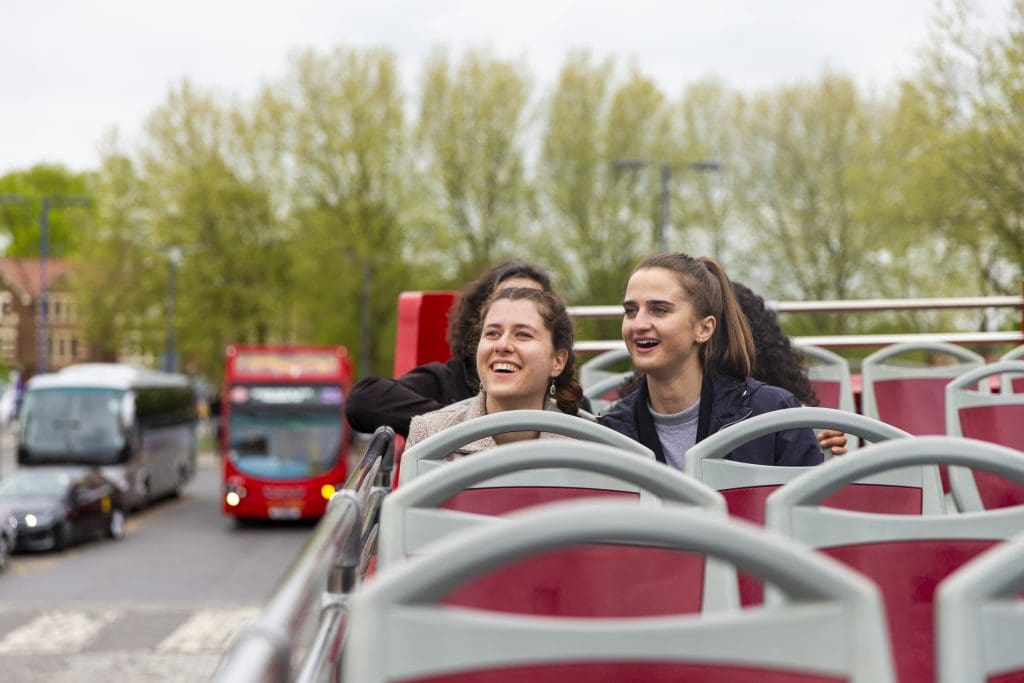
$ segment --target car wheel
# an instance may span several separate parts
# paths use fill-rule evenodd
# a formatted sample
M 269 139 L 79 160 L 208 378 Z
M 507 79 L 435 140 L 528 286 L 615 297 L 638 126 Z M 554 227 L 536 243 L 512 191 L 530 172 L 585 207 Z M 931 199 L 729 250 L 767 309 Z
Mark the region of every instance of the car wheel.
M 54 550 L 62 550 L 66 548 L 71 544 L 72 536 L 72 530 L 70 524 L 67 522 L 62 522 L 53 530 L 54 542 Z
M 9 567 L 11 554 L 13 549 L 7 536 L 0 534 L 0 572 L 4 572 Z
M 116 540 L 120 540 L 124 538 L 126 530 L 125 516 L 122 510 L 114 507 L 108 520 L 106 534 L 110 538 Z

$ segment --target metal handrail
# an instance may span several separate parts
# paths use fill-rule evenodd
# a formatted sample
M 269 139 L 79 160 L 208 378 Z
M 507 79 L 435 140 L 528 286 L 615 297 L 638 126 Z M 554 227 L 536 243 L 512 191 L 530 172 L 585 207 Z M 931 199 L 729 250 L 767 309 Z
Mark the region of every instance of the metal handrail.
M 1024 311 L 1024 296 L 956 297 L 846 300 L 842 301 L 801 301 L 767 302 L 768 306 L 779 313 L 829 313 L 1014 308 Z M 1007 331 L 901 333 L 793 336 L 793 342 L 798 345 L 812 345 L 826 348 L 881 347 L 904 342 L 945 342 L 964 345 L 1013 343 L 1024 344 L 1024 330 Z M 621 305 L 602 305 L 598 306 L 568 306 L 569 314 L 576 320 L 616 319 L 622 316 Z M 588 354 L 624 349 L 624 344 L 621 339 L 603 340 L 576 340 L 575 351 Z
M 925 310 L 944 310 L 990 308 L 1024 308 L 1024 296 L 980 296 L 976 297 L 947 297 L 923 298 L 846 300 L 828 301 L 766 301 L 767 305 L 778 313 L 830 313 Z M 623 314 L 621 305 L 595 305 L 591 306 L 570 306 L 567 311 L 574 319 L 606 319 L 619 317 Z
M 319 680 L 325 668 L 330 667 L 332 681 L 338 678 L 349 596 L 359 583 L 365 571 L 365 547 L 375 541 L 377 513 L 381 500 L 387 491 L 382 481 L 389 480 L 394 450 L 394 431 L 382 426 L 374 434 L 365 454 L 344 487 L 331 498 L 326 513 L 314 529 L 312 535 L 273 592 L 259 617 L 244 628 L 217 672 L 217 683 L 289 682 L 310 683 Z M 316 623 L 316 629 L 312 637 L 306 637 L 305 625 Z

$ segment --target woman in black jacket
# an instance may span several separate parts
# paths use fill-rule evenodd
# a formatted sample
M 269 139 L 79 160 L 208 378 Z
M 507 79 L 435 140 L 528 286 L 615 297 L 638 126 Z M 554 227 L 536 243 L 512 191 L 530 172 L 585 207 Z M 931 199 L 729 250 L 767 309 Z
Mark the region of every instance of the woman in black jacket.
M 407 437 L 411 418 L 443 407 L 476 395 L 481 387 L 476 368 L 473 331 L 479 323 L 480 309 L 489 296 L 500 288 L 521 287 L 552 291 L 550 278 L 547 273 L 521 260 L 509 260 L 493 267 L 465 286 L 449 313 L 447 339 L 453 357 L 445 363 L 433 362 L 419 366 L 398 378 L 368 377 L 359 380 L 353 388 L 346 402 L 345 413 L 351 427 L 359 432 L 372 432 L 381 425 L 389 425 L 398 434 Z

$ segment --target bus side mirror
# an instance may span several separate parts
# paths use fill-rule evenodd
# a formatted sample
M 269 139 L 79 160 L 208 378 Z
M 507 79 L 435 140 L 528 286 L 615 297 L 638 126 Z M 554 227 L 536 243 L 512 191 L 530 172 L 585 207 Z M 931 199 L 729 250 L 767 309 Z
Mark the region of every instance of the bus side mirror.
M 135 398 L 133 394 L 129 392 L 124 395 L 121 402 L 120 411 L 120 415 L 121 427 L 124 434 L 130 434 L 133 428 L 135 420 Z

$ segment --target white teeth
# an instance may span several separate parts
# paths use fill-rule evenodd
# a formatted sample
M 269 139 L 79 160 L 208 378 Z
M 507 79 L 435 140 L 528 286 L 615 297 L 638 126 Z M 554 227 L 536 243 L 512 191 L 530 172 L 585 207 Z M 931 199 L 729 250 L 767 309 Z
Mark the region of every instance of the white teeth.
M 518 367 L 510 363 L 502 362 L 498 362 L 500 363 L 495 363 L 491 366 L 493 371 L 500 372 L 518 372 Z
M 635 342 L 637 346 L 647 348 L 655 346 L 659 343 L 657 340 L 651 339 L 640 339 Z

